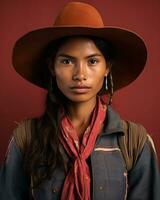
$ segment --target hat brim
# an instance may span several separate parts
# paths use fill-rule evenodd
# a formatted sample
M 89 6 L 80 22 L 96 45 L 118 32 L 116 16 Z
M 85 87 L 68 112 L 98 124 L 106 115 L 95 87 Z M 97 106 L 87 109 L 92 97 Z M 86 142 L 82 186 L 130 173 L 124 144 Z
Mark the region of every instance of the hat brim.
M 116 27 L 91 28 L 89 27 L 50 27 L 32 31 L 28 33 L 19 39 L 16 43 L 13 49 L 13 54 L 12 58 L 13 66 L 18 73 L 24 78 L 34 84 L 38 86 L 46 89 L 47 85 L 46 81 L 50 81 L 43 78 L 43 76 L 47 66 L 44 63 L 42 58 L 44 50 L 51 41 L 58 39 L 65 36 L 80 35 L 89 35 L 98 37 L 103 38 L 111 44 L 113 48 L 114 54 L 114 61 L 112 67 L 112 71 L 114 87 L 114 91 L 118 90 L 123 87 L 127 86 L 137 78 L 143 70 L 146 63 L 147 57 L 147 51 L 146 46 L 143 40 L 136 34 L 128 30 Z

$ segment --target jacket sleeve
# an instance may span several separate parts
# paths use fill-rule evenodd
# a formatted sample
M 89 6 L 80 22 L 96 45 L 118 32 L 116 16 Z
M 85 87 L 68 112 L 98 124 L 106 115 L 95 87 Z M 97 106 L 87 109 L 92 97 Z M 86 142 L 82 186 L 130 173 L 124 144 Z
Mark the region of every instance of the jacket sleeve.
M 129 172 L 128 177 L 128 200 L 160 200 L 160 175 L 157 157 L 153 143 L 150 137 L 149 136 L 138 159 L 134 168 Z
M 3 200 L 28 200 L 29 198 L 29 193 L 27 184 L 27 180 L 24 173 L 23 166 L 23 160 L 21 151 L 20 151 L 15 142 L 14 137 L 13 137 L 10 142 L 10 143 L 8 147 L 8 151 L 6 155 L 5 163 L 1 166 L 0 171 L 0 199 Z

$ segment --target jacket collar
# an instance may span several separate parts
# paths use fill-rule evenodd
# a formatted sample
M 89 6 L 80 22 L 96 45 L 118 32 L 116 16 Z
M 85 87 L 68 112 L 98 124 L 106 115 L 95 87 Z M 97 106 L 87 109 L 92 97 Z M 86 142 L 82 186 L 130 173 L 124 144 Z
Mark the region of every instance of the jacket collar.
M 106 115 L 107 115 L 106 118 L 106 123 L 105 123 L 102 135 L 110 134 L 115 133 L 122 133 L 120 134 L 124 133 L 123 127 L 122 125 L 122 121 L 118 113 L 115 112 L 111 106 L 108 106 L 107 112 Z

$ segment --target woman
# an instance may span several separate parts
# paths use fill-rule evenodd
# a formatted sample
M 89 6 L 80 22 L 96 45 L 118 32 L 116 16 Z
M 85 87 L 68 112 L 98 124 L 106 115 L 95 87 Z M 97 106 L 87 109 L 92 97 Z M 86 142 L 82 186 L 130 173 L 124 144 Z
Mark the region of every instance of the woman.
M 100 15 L 96 9 L 90 5 L 78 2 L 70 2 L 64 7 L 56 19 L 54 27 L 37 30 L 29 33 L 18 40 L 14 48 L 13 55 L 13 64 L 17 72 L 31 82 L 48 90 L 45 113 L 39 118 L 29 119 L 19 124 L 10 143 L 8 153 L 5 164 L 1 169 L 1 199 L 14 199 L 18 200 L 27 199 L 47 200 L 52 199 L 87 200 L 91 199 L 96 200 L 102 199 L 119 200 L 124 199 L 135 200 L 139 199 L 148 200 L 158 200 L 160 196 L 158 188 L 160 183 L 158 167 L 156 155 L 152 141 L 142 126 L 134 124 L 130 122 L 127 123 L 122 120 L 117 113 L 113 111 L 110 105 L 112 101 L 113 92 L 129 84 L 136 79 L 143 70 L 146 60 L 146 48 L 143 40 L 133 33 L 123 29 L 104 27 L 102 19 Z M 125 135 L 128 128 L 132 127 L 134 131 L 127 131 L 127 135 Z M 123 142 L 124 134 L 127 139 Z M 131 151 L 134 155 L 129 155 Z

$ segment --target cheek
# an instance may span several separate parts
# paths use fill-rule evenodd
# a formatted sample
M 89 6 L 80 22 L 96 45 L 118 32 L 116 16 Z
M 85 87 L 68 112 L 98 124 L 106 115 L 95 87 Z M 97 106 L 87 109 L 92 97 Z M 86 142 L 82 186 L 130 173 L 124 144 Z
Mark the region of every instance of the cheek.
M 66 80 L 64 79 L 67 79 L 69 75 L 67 72 L 67 70 L 63 70 L 59 67 L 57 70 L 55 67 L 55 76 L 57 81 L 61 81 L 62 82 Z
M 64 78 L 60 76 L 56 76 L 56 80 L 58 88 L 59 87 L 64 87 L 65 85 L 65 79 L 62 79 Z
M 104 79 L 106 75 L 106 70 L 103 68 L 95 71 L 93 77 L 92 75 L 93 81 L 96 83 L 94 84 L 99 84 L 103 83 Z
M 61 90 L 65 89 L 69 80 L 70 80 L 70 74 L 65 71 L 61 70 L 55 70 L 55 77 L 58 88 Z
M 102 88 L 104 81 L 104 76 L 102 76 L 101 79 L 97 80 L 96 84 L 97 90 L 100 90 Z
M 104 68 L 101 69 L 103 70 L 98 70 L 92 78 L 94 79 L 92 79 L 95 87 L 94 87 L 96 91 L 98 91 L 102 88 L 104 83 L 105 77 L 107 74 L 106 73 L 106 69 Z

